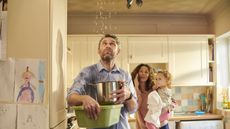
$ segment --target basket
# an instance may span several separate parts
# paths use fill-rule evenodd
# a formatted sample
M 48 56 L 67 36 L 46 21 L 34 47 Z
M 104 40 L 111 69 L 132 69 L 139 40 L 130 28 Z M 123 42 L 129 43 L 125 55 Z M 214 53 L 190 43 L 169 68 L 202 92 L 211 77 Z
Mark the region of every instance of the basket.
M 121 107 L 124 106 L 122 104 L 118 105 L 101 105 L 101 111 L 99 115 L 97 120 L 89 119 L 86 113 L 83 109 L 83 106 L 74 106 L 72 107 L 75 111 L 76 116 L 78 124 L 79 127 L 88 128 L 101 128 L 110 127 L 110 126 L 119 122 L 120 114 Z

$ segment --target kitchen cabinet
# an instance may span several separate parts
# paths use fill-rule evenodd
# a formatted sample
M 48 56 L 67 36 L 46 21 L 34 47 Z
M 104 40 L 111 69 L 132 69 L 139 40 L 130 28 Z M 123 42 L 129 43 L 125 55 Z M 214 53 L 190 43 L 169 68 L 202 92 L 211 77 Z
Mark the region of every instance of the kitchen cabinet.
M 208 64 L 209 70 L 209 81 L 211 84 L 212 82 L 214 86 L 215 85 L 216 79 L 216 56 L 215 51 L 216 53 L 216 47 L 214 37 L 212 37 L 208 39 L 208 62 L 209 66 Z
M 71 46 L 71 57 L 69 57 L 67 62 L 73 63 L 72 64 L 73 67 L 69 68 L 67 68 L 68 72 L 69 70 L 68 75 L 71 78 L 68 78 L 69 81 L 73 80 L 77 75 L 80 71 L 81 69 L 85 67 L 99 62 L 100 58 L 100 57 L 98 54 L 98 45 L 99 41 L 102 36 L 103 35 L 77 35 L 79 36 L 74 35 L 70 35 L 69 37 L 68 35 L 68 45 Z M 119 41 L 121 42 L 121 50 L 116 59 L 116 64 L 120 67 L 126 70 L 127 70 L 129 66 L 127 62 L 127 38 L 125 37 L 119 37 Z M 69 82 L 69 83 L 70 84 L 72 82 Z
M 173 77 L 173 81 L 172 84 L 178 86 L 184 86 L 188 85 L 190 86 L 215 85 L 215 63 L 214 59 L 215 54 L 211 54 L 209 49 L 210 47 L 212 35 L 161 35 L 163 36 L 155 35 L 118 35 L 118 37 L 121 42 L 121 51 L 116 60 L 117 65 L 124 69 L 128 71 L 132 68 L 132 64 L 146 63 L 151 64 L 163 64 L 165 65 L 164 69 L 168 69 L 171 73 Z M 97 52 L 99 39 L 101 38 L 101 35 L 69 35 L 68 38 L 68 43 L 72 43 L 72 64 L 73 68 L 71 74 L 70 72 L 72 78 L 67 80 L 72 80 L 83 67 L 96 63 L 97 63 L 100 58 Z M 212 70 L 210 70 L 210 66 L 212 66 Z M 213 50 L 210 51 L 213 52 Z M 212 55 L 212 57 L 209 56 Z
M 129 63 L 163 63 L 168 62 L 168 46 L 167 37 L 165 36 L 137 36 L 135 37 L 128 37 L 129 57 Z
M 87 52 L 88 52 L 87 48 L 88 46 L 87 41 L 87 37 L 72 36 L 68 36 L 68 44 L 71 44 L 72 46 L 71 50 L 72 58 L 68 58 L 67 61 L 68 62 L 72 62 L 73 67 L 72 68 L 68 68 L 70 73 L 67 73 L 72 75 L 70 75 L 72 82 L 73 80 L 73 79 L 80 70 L 91 62 L 90 57 L 89 57 Z
M 208 36 L 169 36 L 169 70 L 173 76 L 172 86 L 173 85 L 188 85 L 192 86 L 201 85 L 205 85 L 209 84 L 209 79 L 208 52 Z
M 176 129 L 176 121 L 168 121 L 169 129 Z
M 68 74 L 67 75 L 67 86 L 71 85 L 73 80 L 72 81 L 73 76 L 72 78 L 73 72 L 72 74 L 73 70 L 73 56 L 72 52 L 73 50 L 72 46 L 72 42 L 68 42 L 67 47 L 67 73 L 70 73 Z
M 89 62 L 89 65 L 96 63 L 100 60 L 100 56 L 98 54 L 98 45 L 99 41 L 101 38 L 101 36 L 99 35 L 97 36 L 88 36 L 87 38 L 87 42 L 89 47 L 88 48 L 88 53 L 89 51 L 88 56 L 89 60 L 91 60 L 91 62 Z M 117 65 L 122 68 L 126 70 L 127 70 L 128 66 L 127 61 L 127 39 L 126 37 L 118 36 L 120 42 L 121 48 L 120 53 L 117 55 L 116 60 L 116 65 Z
M 224 129 L 223 125 L 223 121 L 221 120 L 202 120 L 200 121 L 181 121 L 179 127 L 180 125 L 180 129 Z

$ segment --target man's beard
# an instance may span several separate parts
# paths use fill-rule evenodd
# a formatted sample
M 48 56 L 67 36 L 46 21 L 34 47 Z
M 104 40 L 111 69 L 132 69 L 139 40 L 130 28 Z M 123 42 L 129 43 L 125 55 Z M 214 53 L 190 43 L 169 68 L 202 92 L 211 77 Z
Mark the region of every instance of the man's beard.
M 114 58 L 114 56 L 109 54 L 105 54 L 107 55 L 102 55 L 101 58 L 102 60 L 108 62 L 113 60 Z
M 104 52 L 100 51 L 102 52 L 101 55 L 101 60 L 104 61 L 108 62 L 112 61 L 115 57 L 115 56 L 111 49 L 107 49 L 107 50 L 102 51 Z

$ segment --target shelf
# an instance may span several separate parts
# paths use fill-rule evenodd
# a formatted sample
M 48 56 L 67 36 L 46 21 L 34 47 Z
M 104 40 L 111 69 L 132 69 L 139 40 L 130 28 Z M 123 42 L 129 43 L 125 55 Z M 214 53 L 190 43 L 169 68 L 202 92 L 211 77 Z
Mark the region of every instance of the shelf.
M 215 60 L 215 49 L 214 38 L 210 38 L 209 40 L 208 38 L 208 45 L 209 59 L 208 64 L 209 62 L 208 66 L 209 64 L 209 81 L 210 83 L 214 82 L 214 79 L 215 75 L 214 77 L 215 73 L 215 69 L 214 71 L 215 63 L 216 63 Z

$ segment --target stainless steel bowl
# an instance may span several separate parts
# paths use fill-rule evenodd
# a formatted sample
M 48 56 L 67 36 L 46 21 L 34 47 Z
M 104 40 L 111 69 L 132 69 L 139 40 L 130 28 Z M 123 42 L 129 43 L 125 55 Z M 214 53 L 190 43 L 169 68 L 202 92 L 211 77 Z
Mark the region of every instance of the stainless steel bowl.
M 98 101 L 100 105 L 110 105 L 115 104 L 115 103 L 117 100 L 117 98 L 111 98 L 112 96 L 111 92 L 117 90 L 121 88 L 121 87 L 118 81 L 110 81 L 108 82 L 101 82 L 96 85 L 97 93 L 97 101 Z

